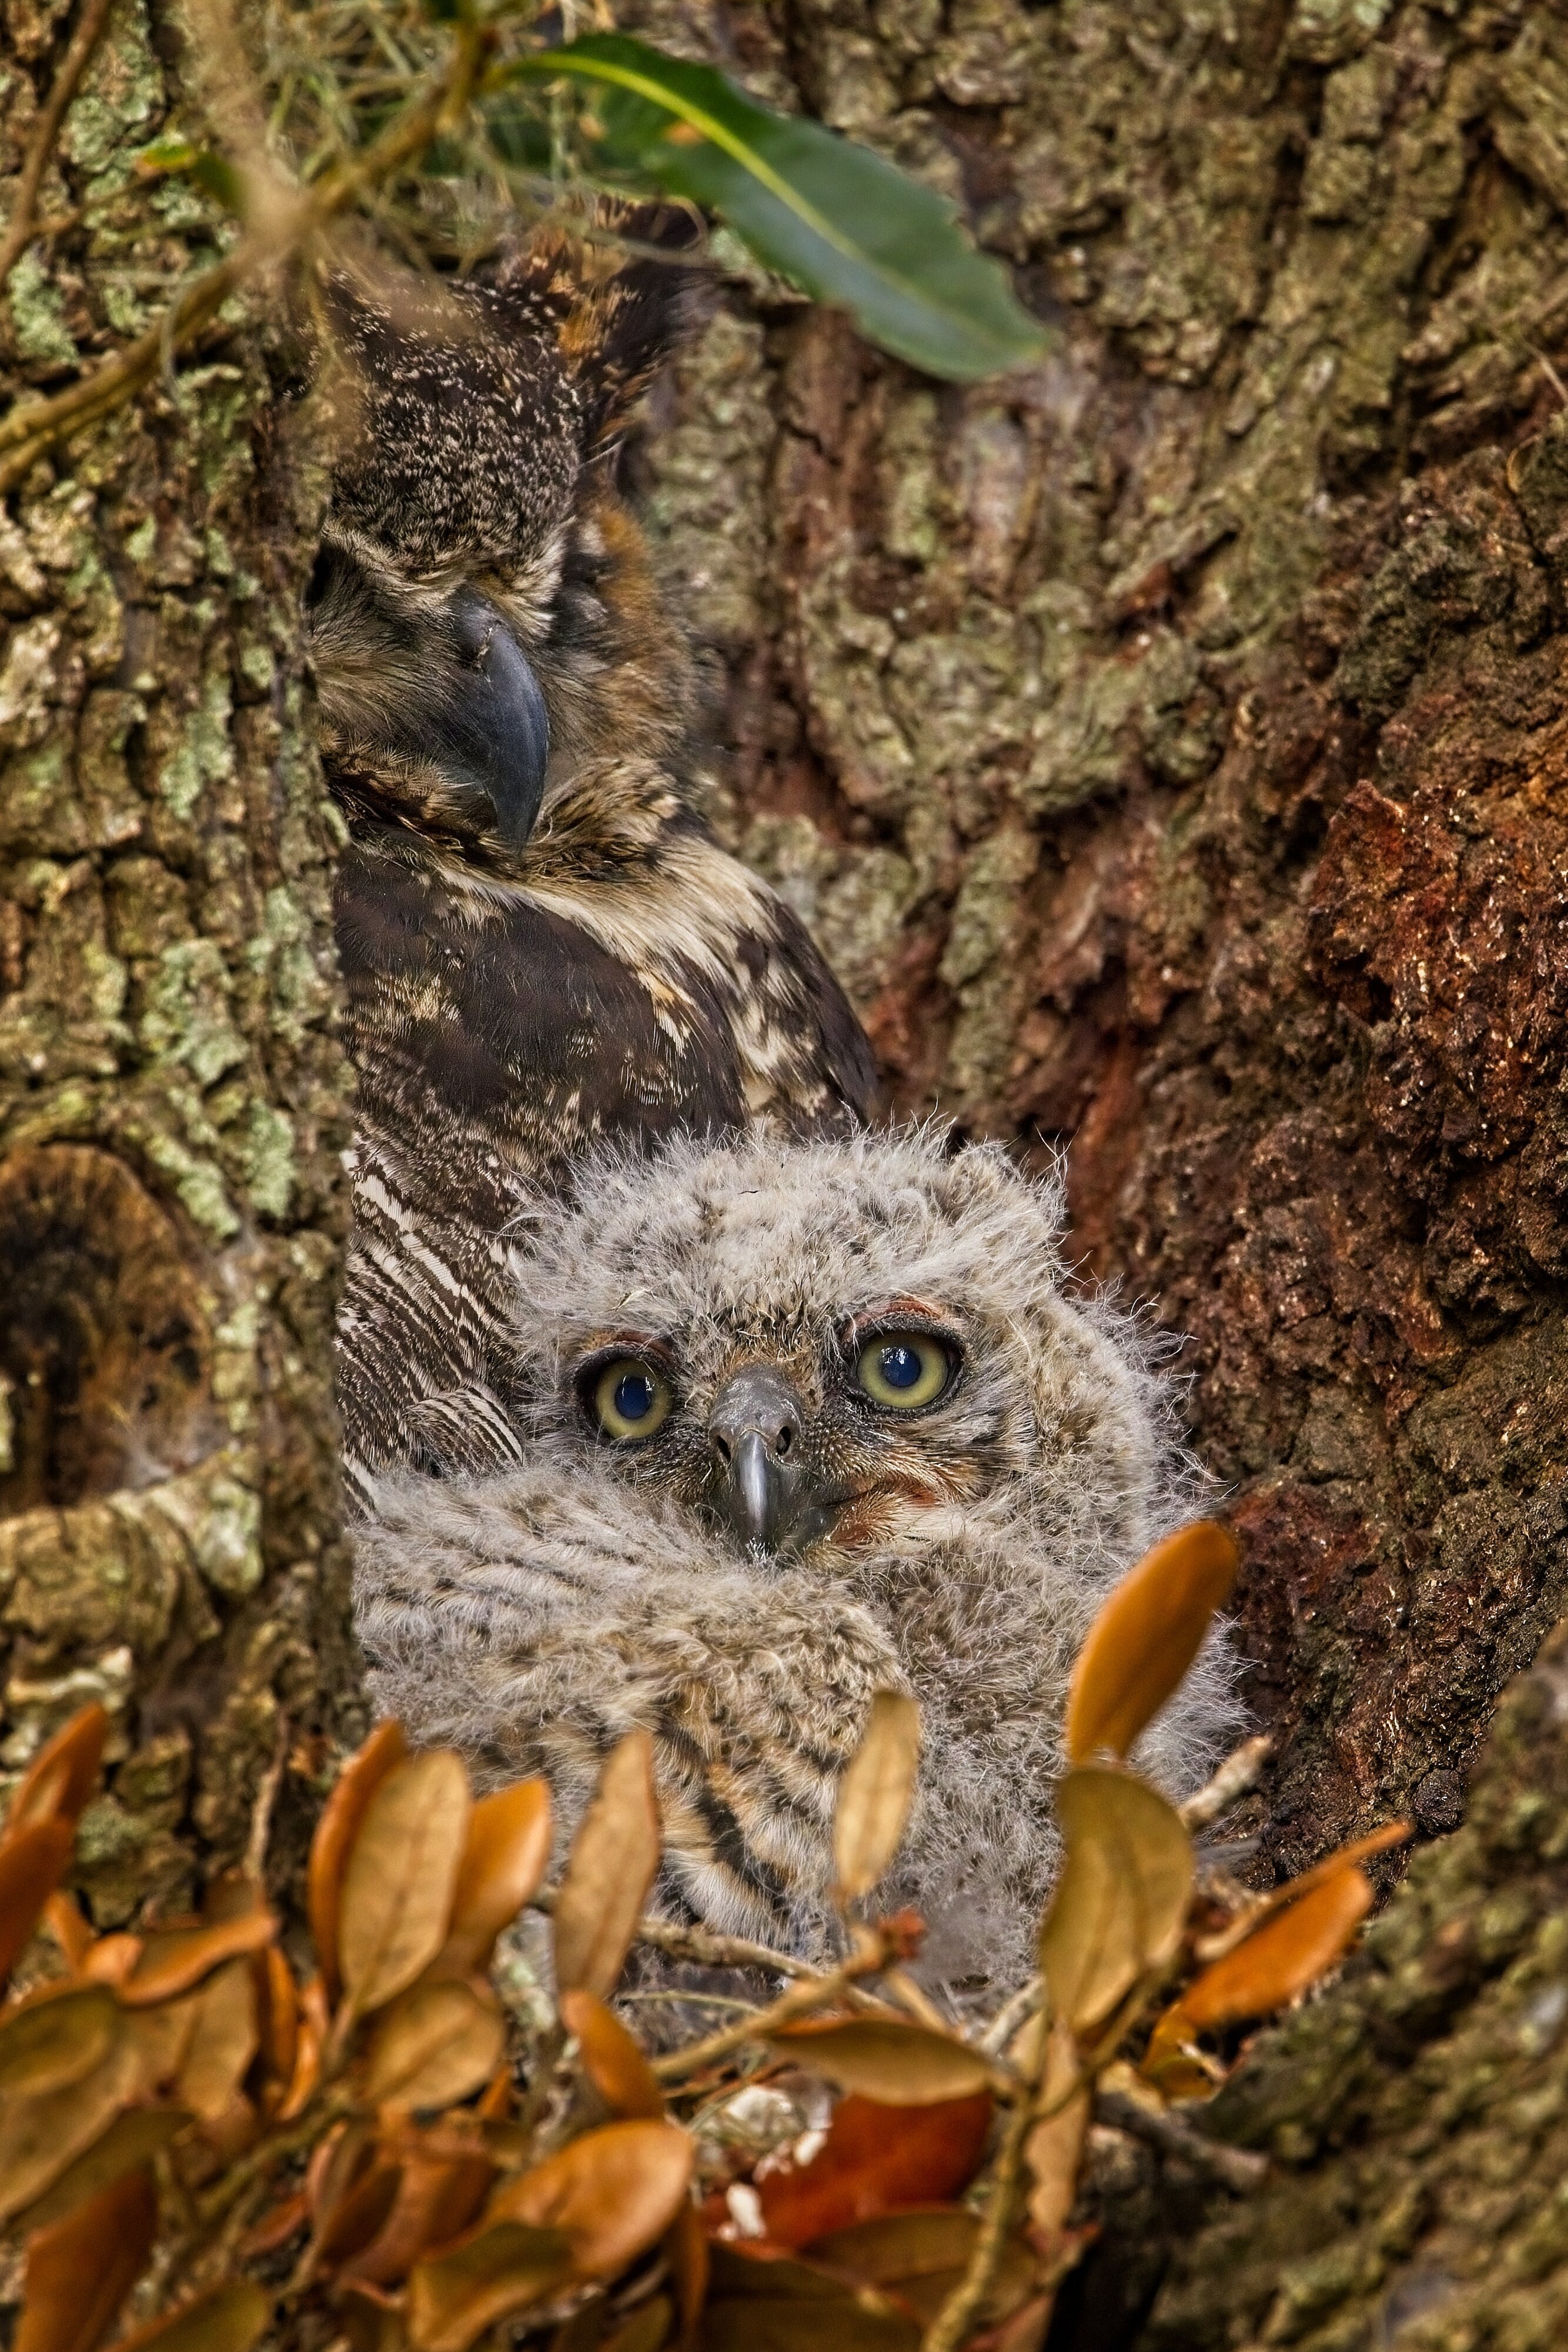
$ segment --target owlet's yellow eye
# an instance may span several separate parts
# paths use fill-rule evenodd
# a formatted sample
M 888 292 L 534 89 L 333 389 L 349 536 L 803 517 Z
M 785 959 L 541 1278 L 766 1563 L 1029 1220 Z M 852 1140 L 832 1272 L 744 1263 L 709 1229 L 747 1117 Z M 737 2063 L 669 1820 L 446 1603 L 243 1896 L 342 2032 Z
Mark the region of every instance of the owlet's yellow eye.
M 634 1442 L 652 1435 L 666 1420 L 674 1401 L 669 1380 L 643 1359 L 618 1358 L 607 1365 L 597 1379 L 592 1392 L 592 1410 L 605 1435 L 620 1443 Z
M 873 1402 L 886 1409 L 907 1412 L 930 1404 L 943 1392 L 950 1378 L 951 1363 L 947 1350 L 936 1340 L 920 1333 L 884 1333 L 871 1341 L 861 1352 L 856 1371 L 862 1390 Z

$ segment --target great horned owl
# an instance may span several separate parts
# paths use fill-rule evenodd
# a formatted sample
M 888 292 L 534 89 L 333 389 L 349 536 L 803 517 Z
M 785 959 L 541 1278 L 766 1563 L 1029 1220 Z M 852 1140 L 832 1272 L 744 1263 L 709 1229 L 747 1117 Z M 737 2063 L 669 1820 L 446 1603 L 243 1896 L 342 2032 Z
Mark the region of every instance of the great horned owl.
M 643 1163 L 619 1157 L 584 1171 L 574 1201 L 538 1213 L 517 1274 L 516 1399 L 527 1433 L 524 1465 L 489 1480 L 384 1480 L 359 1539 L 359 1616 L 375 1702 L 425 1740 L 456 1742 L 498 1777 L 545 1769 L 569 1818 L 584 1800 L 609 1744 L 637 1723 L 653 1732 L 666 1834 L 665 1901 L 720 1929 L 822 1948 L 835 1789 L 879 1685 L 914 1692 L 925 1726 L 921 1797 L 890 1891 L 927 1915 L 936 1975 L 1016 1974 L 1055 1864 L 1051 1801 L 1069 1666 L 1109 1585 L 1193 1506 L 1202 1482 L 1180 1444 L 1171 1391 L 1145 1328 L 1069 1284 L 1060 1248 L 1064 1202 L 1058 1181 L 1030 1181 L 997 1146 L 957 1150 L 930 1129 L 787 1145 L 747 1136 L 718 1147 L 679 1139 Z M 1146 1736 L 1139 1761 L 1172 1791 L 1194 1786 L 1234 1721 L 1228 1653 L 1218 1639 Z
M 522 1207 L 596 1141 L 726 1129 L 759 1118 L 808 1132 L 873 1107 L 875 1072 L 865 1039 L 840 989 L 790 909 L 714 841 L 695 808 L 692 667 L 612 472 L 629 404 L 680 328 L 688 279 L 670 260 L 623 256 L 554 234 L 539 237 L 486 283 L 329 279 L 321 308 L 336 352 L 340 443 L 308 611 L 328 778 L 350 827 L 335 897 L 349 1045 L 359 1074 L 351 1236 L 340 1332 L 340 1384 L 350 1478 L 391 1463 L 505 1461 L 515 1436 L 493 1393 L 493 1355 L 507 1306 L 507 1229 Z M 679 244 L 679 222 L 639 215 L 620 226 Z

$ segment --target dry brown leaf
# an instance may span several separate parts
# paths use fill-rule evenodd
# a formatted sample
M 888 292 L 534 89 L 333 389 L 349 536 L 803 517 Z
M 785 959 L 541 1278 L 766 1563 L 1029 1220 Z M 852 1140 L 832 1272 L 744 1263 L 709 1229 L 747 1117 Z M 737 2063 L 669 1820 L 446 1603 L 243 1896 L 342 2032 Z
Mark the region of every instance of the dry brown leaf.
M 823 2075 L 844 2089 L 893 2106 L 918 2106 L 970 2096 L 989 2087 L 992 2074 L 988 2059 L 956 2038 L 917 2024 L 864 2017 L 822 2023 L 811 2021 L 784 2029 L 771 2037 L 773 2046 L 796 2063 Z
M 916 2321 L 875 2293 L 850 2288 L 841 2278 L 797 2260 L 756 2260 L 721 2243 L 713 2249 L 714 2280 L 696 2340 L 701 2352 L 918 2352 L 921 2331 Z
M 15 1832 L 8 1832 L 0 1847 L 0 1988 L 35 1932 L 48 1900 L 70 1860 L 75 1842 L 75 1825 L 69 1819 L 51 1816 L 34 1820 Z
M 487 2219 L 521 2221 L 535 2229 L 559 2229 L 570 2241 L 575 2273 L 584 2279 L 612 2277 L 664 2232 L 686 2201 L 695 2157 L 695 2144 L 685 2131 L 666 2121 L 637 2120 L 614 2123 L 583 2135 L 519 2177 L 503 2183 L 492 2196 Z
M 371 2103 L 410 2108 L 450 2106 L 471 2095 L 489 2079 L 503 2058 L 506 2039 L 503 2022 L 493 2004 L 463 1980 L 448 1979 L 416 1984 L 382 2013 L 370 2047 L 364 2093 Z
M 125 2175 L 50 2227 L 33 2232 L 27 2240 L 22 2310 L 14 2341 L 14 2352 L 94 2352 L 150 2258 L 158 2221 L 158 2200 L 150 2173 L 143 2168 Z
M 36 2095 L 78 2082 L 103 2059 L 116 2032 L 119 2013 L 112 1995 L 107 1989 L 89 1986 L 49 1990 L 0 2016 L 0 2098 Z
M 606 2000 L 616 1986 L 660 1861 L 660 1823 L 653 1782 L 652 1741 L 644 1730 L 629 1733 L 605 1760 L 596 1794 L 577 1832 L 555 1905 L 553 1932 L 556 1979 L 559 1990 L 583 1989 Z
M 961 2207 L 945 2206 L 913 2210 L 860 2224 L 816 2241 L 802 2251 L 802 2259 L 856 2285 L 888 2291 L 928 2326 L 967 2269 L 982 2225 L 979 2216 Z M 1005 2241 L 997 2277 L 978 2324 L 994 2327 L 1024 2304 L 1033 2282 L 1035 2264 L 1028 2247 L 1013 2236 Z
M 141 1956 L 143 1938 L 129 1933 L 116 1933 L 91 1940 L 78 1971 L 88 1981 L 118 1987 L 129 1977 Z
M 314 2265 L 323 2270 L 351 2262 L 379 2239 L 395 2205 L 401 2183 L 402 2164 L 371 2151 L 363 2169 L 329 2202 L 324 2200 L 324 2211 L 314 2239 L 311 2252 Z
M 176 2102 L 203 2122 L 215 2123 L 232 2105 L 259 2042 L 254 1971 L 247 1958 L 233 1959 L 211 1976 L 194 1997 L 192 2031 L 172 2087 Z
M 308 1910 L 312 1937 L 329 2007 L 340 1990 L 338 1928 L 342 1883 L 349 1857 L 369 1801 L 382 1780 L 407 1758 L 407 1744 L 401 1727 L 394 1720 L 380 1724 L 358 1751 L 345 1762 L 318 1822 L 310 1850 L 308 1878 Z
M 130 2172 L 145 2167 L 187 2126 L 188 2118 L 176 2109 L 134 2108 L 120 2114 L 101 2137 L 56 2177 L 47 2192 L 27 2207 L 23 2221 L 26 2231 L 51 2227 L 77 2207 Z
M 1051 1990 L 1052 2011 L 1082 2034 L 1104 2021 L 1142 1976 L 1167 1966 L 1179 1942 L 1194 1879 L 1192 1843 L 1173 1806 L 1133 1773 L 1108 1767 L 1082 1767 L 1063 1777 L 1056 1802 L 1067 1845 L 1063 1865 L 1040 1932 L 1040 1964 Z
M 192 1990 L 214 1970 L 238 1958 L 260 1951 L 276 1938 L 278 1925 L 275 1915 L 267 1909 L 248 1911 L 229 1918 L 189 1928 L 149 1934 L 130 1972 L 118 1984 L 121 2006 L 133 2009 L 161 2005 Z
M 298 2020 L 294 2070 L 285 2096 L 277 2111 L 277 2121 L 290 2122 L 302 2113 L 319 2084 L 323 2064 L 323 2041 L 317 2025 L 302 2012 Z
M 110 1719 L 102 1706 L 95 1703 L 79 1711 L 37 1754 L 15 1792 L 5 1818 L 5 1832 L 7 1840 L 31 1822 L 52 1819 L 65 1820 L 73 1830 L 98 1782 Z
M 551 2294 L 572 2276 L 572 2261 L 568 2241 L 561 2231 L 506 2221 L 487 2225 L 460 2246 L 415 2266 L 409 2276 L 408 2336 L 415 2352 L 464 2352 L 489 2327 Z
M 137 2054 L 126 2037 L 117 2034 L 102 2061 L 86 2075 L 62 2087 L 7 2101 L 0 2143 L 0 2223 L 33 2204 L 110 2128 L 119 2112 L 139 2095 L 140 2071 Z
M 1102 1607 L 1078 1655 L 1071 1683 L 1064 1737 L 1069 1762 L 1077 1766 L 1103 1750 L 1123 1758 L 1184 1678 L 1201 1647 L 1215 1612 L 1228 1598 L 1239 1563 L 1236 1545 L 1229 1532 L 1214 1521 L 1199 1521 L 1171 1535 L 1157 1546 L 1119 1583 Z
M 402 2296 L 395 2297 L 369 2282 L 359 2280 L 339 2284 L 335 2295 L 337 2315 L 350 2352 L 407 2352 L 408 2343 Z
M 235 2280 L 219 2285 L 117 2343 L 114 2352 L 250 2352 L 271 2324 L 271 2307 L 261 2289 L 249 2281 Z
M 698 2210 L 688 2202 L 681 2207 L 664 2240 L 664 2248 L 675 2296 L 679 2342 L 685 2352 L 690 2351 L 706 2296 L 712 2265 L 708 2242 Z
M 558 2003 L 561 2021 L 578 2042 L 583 2071 L 613 2113 L 626 2118 L 660 2118 L 664 2113 L 664 2092 L 643 2049 L 622 2023 L 595 1995 L 578 1988 L 562 1993 Z
M 838 1796 L 834 1823 L 835 1900 L 841 1906 L 862 1897 L 878 1884 L 892 1862 L 903 1836 L 915 1792 L 920 1748 L 919 1714 L 914 1698 L 884 1689 L 874 1695 L 860 1747 L 844 1772 Z
M 371 1796 L 350 1854 L 343 1880 L 339 1929 L 339 1957 L 346 1997 L 355 2015 L 364 2015 L 396 1997 L 425 1969 L 445 1940 L 457 1868 L 463 1853 L 470 1808 L 466 1774 L 459 1759 L 448 1750 L 418 1754 L 389 1773 Z
M 476 2218 L 495 2176 L 495 2167 L 483 2153 L 427 2158 L 416 2147 L 402 2152 L 402 2167 L 394 2199 L 376 2236 L 340 2267 L 340 2279 L 379 2286 L 402 2281 L 418 2258 L 444 2251 L 470 2229 Z
M 1038 2104 L 1039 2118 L 1031 2126 L 1024 2147 L 1025 2166 L 1030 2184 L 1027 2204 L 1028 2218 L 1037 2246 L 1049 2252 L 1064 2229 L 1074 2205 L 1092 2103 L 1092 2089 L 1088 2082 L 1074 2089 L 1081 2072 L 1075 2039 L 1065 2021 L 1051 2024 Z
M 1155 2083 L 1199 2032 L 1267 2014 L 1302 1993 L 1343 1956 L 1375 1900 L 1371 1883 L 1357 1866 L 1346 1863 L 1322 1878 L 1295 1904 L 1275 1914 L 1234 1950 L 1204 1971 L 1157 2021 L 1144 2063 L 1144 2072 Z
M 661 2352 L 670 2339 L 674 2319 L 674 2308 L 667 2296 L 661 2294 L 640 2305 L 623 2322 L 602 2339 L 599 2352 Z
M 1205 1964 L 1221 1958 L 1256 1932 L 1266 1918 L 1300 1900 L 1346 1865 L 1362 1863 L 1406 1842 L 1414 1834 L 1411 1822 L 1398 1819 L 1350 1842 L 1328 1854 L 1316 1865 L 1270 1890 L 1246 1913 L 1230 1921 L 1223 1932 L 1196 1942 L 1196 1957 Z
M 515 1918 L 540 1884 L 549 1864 L 552 1839 L 552 1813 L 548 1784 L 534 1779 L 495 1792 L 475 1804 L 455 1891 L 448 1939 L 436 1965 L 444 1972 L 483 1975 L 488 1969 L 496 1937 Z

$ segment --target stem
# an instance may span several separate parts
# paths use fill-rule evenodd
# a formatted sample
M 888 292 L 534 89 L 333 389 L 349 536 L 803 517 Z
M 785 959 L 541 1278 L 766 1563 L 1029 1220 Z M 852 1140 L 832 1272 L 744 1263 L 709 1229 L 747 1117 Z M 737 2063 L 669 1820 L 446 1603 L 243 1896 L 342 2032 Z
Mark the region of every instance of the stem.
M 1276 1744 L 1272 1735 L 1264 1733 L 1250 1737 L 1222 1761 L 1209 1781 L 1176 1808 L 1184 1825 L 1192 1832 L 1207 1826 L 1219 1818 L 1254 1787 Z
M 753 2042 L 766 2039 L 780 2027 L 843 1996 L 858 1978 L 877 1972 L 885 1963 L 886 1954 L 880 1940 L 842 1964 L 837 1970 L 796 1984 L 772 2003 L 733 2025 L 653 2062 L 654 2074 L 664 2082 L 674 2082 Z
M 13 268 L 32 236 L 34 214 L 39 187 L 64 117 L 101 34 L 111 0 L 89 0 L 36 125 L 18 178 L 11 217 L 0 243 L 0 289 L 4 289 Z
M 1015 2221 L 1020 2199 L 1024 2155 L 1030 2132 L 1039 2119 L 1038 2098 L 1047 2059 L 1049 2036 L 1043 2029 L 1037 2031 L 1022 2080 L 1022 2093 L 1008 2115 L 994 2168 L 986 2209 L 967 2270 L 922 2338 L 921 2352 L 960 2352 L 994 2287 L 1008 2237 Z
M 1179 2158 L 1240 2195 L 1260 2188 L 1270 2167 L 1265 2154 L 1228 2147 L 1207 2138 L 1171 2114 L 1154 2110 L 1126 2094 L 1102 2090 L 1096 2095 L 1095 2116 L 1100 2122 L 1140 2138 L 1159 2152 Z

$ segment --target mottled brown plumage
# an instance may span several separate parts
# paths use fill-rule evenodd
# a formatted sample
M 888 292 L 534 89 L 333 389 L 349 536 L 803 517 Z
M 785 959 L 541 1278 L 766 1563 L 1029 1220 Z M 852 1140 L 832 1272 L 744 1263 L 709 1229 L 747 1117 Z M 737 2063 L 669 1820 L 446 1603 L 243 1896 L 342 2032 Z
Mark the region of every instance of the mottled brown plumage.
M 1062 1188 L 1027 1181 L 994 1145 L 950 1152 L 940 1131 L 780 1144 L 753 1134 L 714 1146 L 678 1139 L 645 1160 L 600 1160 L 580 1171 L 575 1202 L 541 1206 L 516 1270 L 521 1464 L 487 1479 L 382 1481 L 358 1538 L 358 1607 L 372 1696 L 425 1742 L 456 1742 L 494 1778 L 545 1769 L 570 1822 L 612 1743 L 634 1724 L 653 1732 L 667 1856 L 661 1899 L 685 1916 L 817 1953 L 831 1944 L 831 1830 L 839 1781 L 878 1686 L 913 1692 L 924 1718 L 923 1793 L 886 1895 L 919 1906 L 933 1926 L 926 1966 L 940 1979 L 1020 1974 L 1058 1854 L 1051 1806 L 1070 1664 L 1113 1582 L 1197 1502 L 1203 1483 L 1183 1451 L 1160 1345 L 1139 1322 L 1071 1284 L 1061 1259 Z M 1218 1639 L 1141 1743 L 1138 1761 L 1175 1793 L 1196 1786 L 1235 1723 L 1229 1652 Z
M 340 1390 L 350 1476 L 399 1462 L 476 1468 L 511 1457 L 517 1434 L 500 1402 L 509 1230 L 520 1211 L 595 1143 L 736 1129 L 758 1118 L 811 1132 L 871 1108 L 875 1086 L 869 1048 L 843 995 L 789 908 L 716 844 L 695 809 L 691 663 L 612 472 L 628 406 L 679 328 L 688 289 L 677 264 L 622 257 L 552 235 L 539 239 L 486 283 L 423 287 L 332 279 L 324 304 L 341 364 L 338 408 L 347 421 L 310 606 L 328 774 L 350 830 L 336 893 L 349 1042 L 359 1073 L 353 1225 L 340 1328 Z M 680 239 L 672 223 L 642 217 L 641 236 Z

